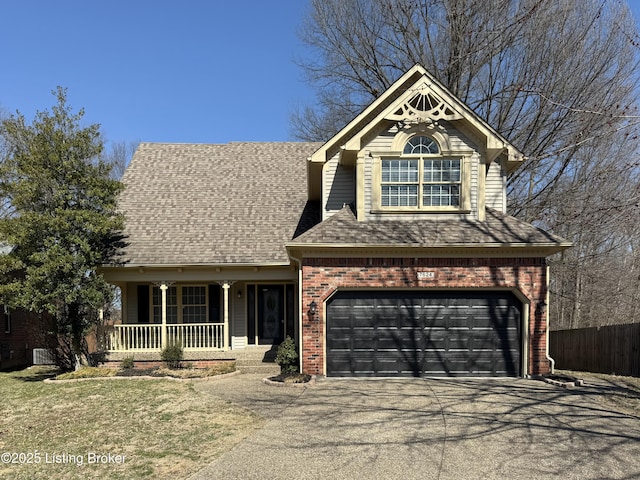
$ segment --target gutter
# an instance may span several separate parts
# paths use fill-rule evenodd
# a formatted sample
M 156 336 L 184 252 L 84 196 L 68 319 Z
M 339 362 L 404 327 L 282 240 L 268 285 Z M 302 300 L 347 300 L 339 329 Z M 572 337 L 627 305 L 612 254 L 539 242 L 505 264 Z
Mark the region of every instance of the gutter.
M 242 267 L 246 268 L 261 267 L 285 267 L 290 266 L 290 263 L 280 262 L 265 262 L 263 263 L 205 263 L 177 264 L 164 264 L 134 263 L 112 264 L 106 264 L 101 266 L 100 268 L 114 268 L 118 269 L 127 268 L 150 268 L 154 269 L 161 268 L 208 268 L 217 267 L 221 268 Z
M 492 244 L 477 245 L 469 244 L 434 245 L 380 244 L 297 244 L 290 243 L 286 244 L 287 250 L 295 249 L 306 257 L 310 256 L 323 258 L 340 257 L 347 255 L 357 258 L 368 257 L 405 256 L 427 258 L 509 258 L 532 257 L 547 257 L 571 247 L 571 244 L 538 244 L 534 245 L 528 244 Z
M 467 250 L 470 248 L 474 249 L 501 250 L 520 250 L 525 249 L 549 251 L 555 253 L 564 250 L 573 246 L 572 242 L 554 242 L 520 243 L 501 243 L 497 242 L 487 243 L 446 243 L 432 244 L 410 243 L 357 243 L 353 242 L 339 243 L 312 243 L 290 242 L 285 244 L 286 249 L 295 248 L 311 250 L 316 249 L 351 249 L 355 248 L 360 249 L 414 249 L 433 250 L 462 249 Z

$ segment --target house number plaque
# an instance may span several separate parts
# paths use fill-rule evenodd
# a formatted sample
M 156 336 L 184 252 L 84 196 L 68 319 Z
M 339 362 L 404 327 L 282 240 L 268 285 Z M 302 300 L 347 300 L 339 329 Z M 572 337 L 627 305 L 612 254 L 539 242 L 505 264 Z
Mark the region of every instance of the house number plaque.
M 422 279 L 434 279 L 435 277 L 435 272 L 433 271 L 418 271 L 417 274 L 417 279 L 421 280 Z

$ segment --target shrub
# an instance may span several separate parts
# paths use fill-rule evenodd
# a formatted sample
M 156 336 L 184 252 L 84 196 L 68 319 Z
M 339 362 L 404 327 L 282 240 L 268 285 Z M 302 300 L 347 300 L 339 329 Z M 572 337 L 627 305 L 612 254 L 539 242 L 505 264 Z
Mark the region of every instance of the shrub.
M 161 357 L 162 361 L 166 364 L 168 368 L 172 368 L 176 369 L 181 367 L 181 363 L 183 359 L 183 350 L 181 344 L 170 344 L 163 349 L 161 353 Z
M 293 374 L 298 373 L 298 354 L 296 350 L 295 343 L 291 337 L 287 336 L 287 338 L 279 345 L 275 359 L 275 362 L 280 365 L 282 374 Z
M 133 356 L 130 356 L 123 358 L 121 362 L 121 369 L 130 369 L 134 368 L 134 358 Z

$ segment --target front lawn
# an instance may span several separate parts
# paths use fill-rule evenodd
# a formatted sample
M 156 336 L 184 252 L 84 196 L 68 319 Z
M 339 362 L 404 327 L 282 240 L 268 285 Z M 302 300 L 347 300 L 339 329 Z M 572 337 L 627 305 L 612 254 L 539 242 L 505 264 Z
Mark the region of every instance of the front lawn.
M 85 382 L 44 384 L 43 379 L 56 373 L 42 368 L 33 368 L 22 371 L 0 374 L 0 478 L 31 479 L 83 479 L 87 478 L 134 479 L 148 478 L 177 479 L 188 477 L 261 426 L 263 421 L 245 409 L 224 403 L 194 389 L 192 383 L 150 379 L 127 381 L 96 380 Z
M 596 395 L 596 400 L 608 409 L 620 411 L 640 418 L 640 378 L 635 377 L 611 375 L 585 372 L 565 371 L 568 374 L 584 380 L 588 387 L 594 385 L 598 387 L 599 395 Z

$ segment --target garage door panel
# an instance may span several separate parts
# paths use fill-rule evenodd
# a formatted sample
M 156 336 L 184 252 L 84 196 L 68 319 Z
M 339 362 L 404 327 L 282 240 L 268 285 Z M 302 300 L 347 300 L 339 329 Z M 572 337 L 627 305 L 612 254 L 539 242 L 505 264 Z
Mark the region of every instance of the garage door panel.
M 403 375 L 519 375 L 521 342 L 519 303 L 511 293 L 502 292 L 339 292 L 327 305 L 327 374 L 335 376 L 370 376 Z

